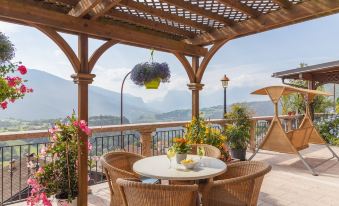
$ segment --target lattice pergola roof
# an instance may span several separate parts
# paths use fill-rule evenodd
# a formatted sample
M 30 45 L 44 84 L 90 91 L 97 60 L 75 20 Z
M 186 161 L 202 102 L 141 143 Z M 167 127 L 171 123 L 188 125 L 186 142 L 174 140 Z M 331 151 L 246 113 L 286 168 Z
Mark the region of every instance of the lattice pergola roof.
M 59 31 L 74 33 L 85 33 L 96 38 L 108 40 L 114 39 L 122 43 L 172 52 L 179 52 L 186 55 L 195 56 L 205 56 L 207 50 L 202 46 L 213 44 L 219 41 L 228 40 L 264 31 L 331 14 L 339 11 L 339 0 L 333 0 L 214 0 L 0 0 L 0 20 L 10 21 L 24 24 L 50 26 Z
M 334 62 L 330 62 L 314 65 L 293 69 L 288 70 L 274 73 L 272 76 L 273 77 L 284 79 L 304 80 L 316 82 L 316 87 L 323 84 L 332 83 L 339 84 L 339 61 L 332 61 Z

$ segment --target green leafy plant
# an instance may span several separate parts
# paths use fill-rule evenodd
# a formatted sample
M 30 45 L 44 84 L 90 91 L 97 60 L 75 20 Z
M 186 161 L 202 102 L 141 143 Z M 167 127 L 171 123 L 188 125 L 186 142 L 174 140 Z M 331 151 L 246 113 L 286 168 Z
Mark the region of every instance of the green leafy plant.
M 226 126 L 225 133 L 226 134 L 228 143 L 230 148 L 235 149 L 246 149 L 249 142 L 250 137 L 251 121 L 250 119 L 251 113 L 248 108 L 244 105 L 240 104 L 234 104 L 231 108 L 231 112 L 227 113 L 226 118 L 232 121 L 232 124 Z
M 334 145 L 339 146 L 339 119 L 337 116 L 335 119 L 331 118 L 323 119 L 320 121 L 316 123 L 317 130 L 319 131 L 320 135 L 324 138 L 327 143 Z
M 42 203 L 45 205 L 51 205 L 51 201 L 47 198 L 54 194 L 59 199 L 66 199 L 70 202 L 77 197 L 78 193 L 78 137 L 82 131 L 88 135 L 92 134 L 86 122 L 82 120 L 78 121 L 73 113 L 72 117 L 68 117 L 68 122 L 64 123 L 60 122 L 56 122 L 55 126 L 51 129 L 49 129 L 50 137 L 52 144 L 41 149 L 39 156 L 44 157 L 51 160 L 41 167 L 26 181 L 31 188 L 30 196 L 27 200 L 27 205 L 36 205 Z M 86 142 L 89 151 L 93 148 L 90 143 Z

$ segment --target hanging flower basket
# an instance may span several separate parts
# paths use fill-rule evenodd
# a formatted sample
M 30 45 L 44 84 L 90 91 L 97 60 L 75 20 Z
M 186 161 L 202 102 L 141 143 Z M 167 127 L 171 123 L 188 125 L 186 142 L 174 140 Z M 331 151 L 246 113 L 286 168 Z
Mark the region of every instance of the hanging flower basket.
M 158 88 L 160 84 L 161 80 L 160 78 L 155 78 L 157 79 L 154 79 L 148 82 L 145 82 L 145 85 L 146 89 L 158 89 Z
M 150 62 L 140 63 L 134 66 L 134 67 L 131 72 L 131 80 L 137 85 L 146 87 L 146 89 L 158 89 L 160 82 L 169 82 L 170 76 L 170 71 L 167 63 L 163 63 L 153 62 L 153 52 L 155 51 L 151 51 L 151 60 Z

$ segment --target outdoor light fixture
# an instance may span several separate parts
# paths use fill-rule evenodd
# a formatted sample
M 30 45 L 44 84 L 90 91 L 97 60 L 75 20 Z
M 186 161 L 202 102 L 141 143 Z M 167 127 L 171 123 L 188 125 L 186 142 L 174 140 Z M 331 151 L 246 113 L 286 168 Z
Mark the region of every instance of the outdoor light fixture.
M 223 88 L 227 88 L 228 86 L 229 81 L 230 81 L 228 77 L 225 75 L 224 76 L 221 80 Z
M 225 118 L 225 115 L 227 112 L 226 95 L 226 90 L 228 86 L 229 81 L 230 81 L 228 77 L 225 75 L 224 76 L 221 80 L 222 86 L 224 89 L 224 115 L 223 115 Z

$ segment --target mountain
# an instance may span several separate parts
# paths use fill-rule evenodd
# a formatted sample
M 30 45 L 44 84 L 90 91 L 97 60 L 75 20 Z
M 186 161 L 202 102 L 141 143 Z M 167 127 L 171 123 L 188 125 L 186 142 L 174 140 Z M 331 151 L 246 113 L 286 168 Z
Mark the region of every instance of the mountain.
M 23 100 L 19 100 L 14 104 L 9 105 L 8 109 L 1 111 L 0 119 L 11 118 L 27 120 L 62 118 L 72 113 L 72 110 L 77 110 L 77 86 L 71 81 L 66 80 L 45 72 L 38 70 L 31 69 L 24 78 L 28 80 L 27 85 L 35 90 L 33 93 L 26 96 Z M 94 116 L 107 115 L 120 116 L 120 93 L 115 92 L 94 86 L 90 86 L 89 91 L 89 115 Z M 124 97 L 124 115 L 133 122 L 138 117 L 147 114 L 154 114 L 153 110 L 146 105 L 141 98 L 126 94 Z
M 157 114 L 150 114 L 141 116 L 137 119 L 134 121 L 139 122 L 154 122 L 159 121 L 163 122 L 168 121 L 181 121 L 190 120 L 191 118 L 191 109 L 182 109 L 180 110 L 176 110 L 168 112 Z M 273 115 L 274 107 L 273 109 L 273 104 L 269 101 L 260 101 L 256 102 L 246 102 L 242 103 L 244 104 L 253 112 L 253 116 L 269 116 Z M 223 108 L 222 104 L 217 106 L 203 108 L 200 110 L 203 114 L 204 118 L 209 119 L 218 119 L 223 118 Z M 229 110 L 230 108 L 231 107 L 226 108 Z

